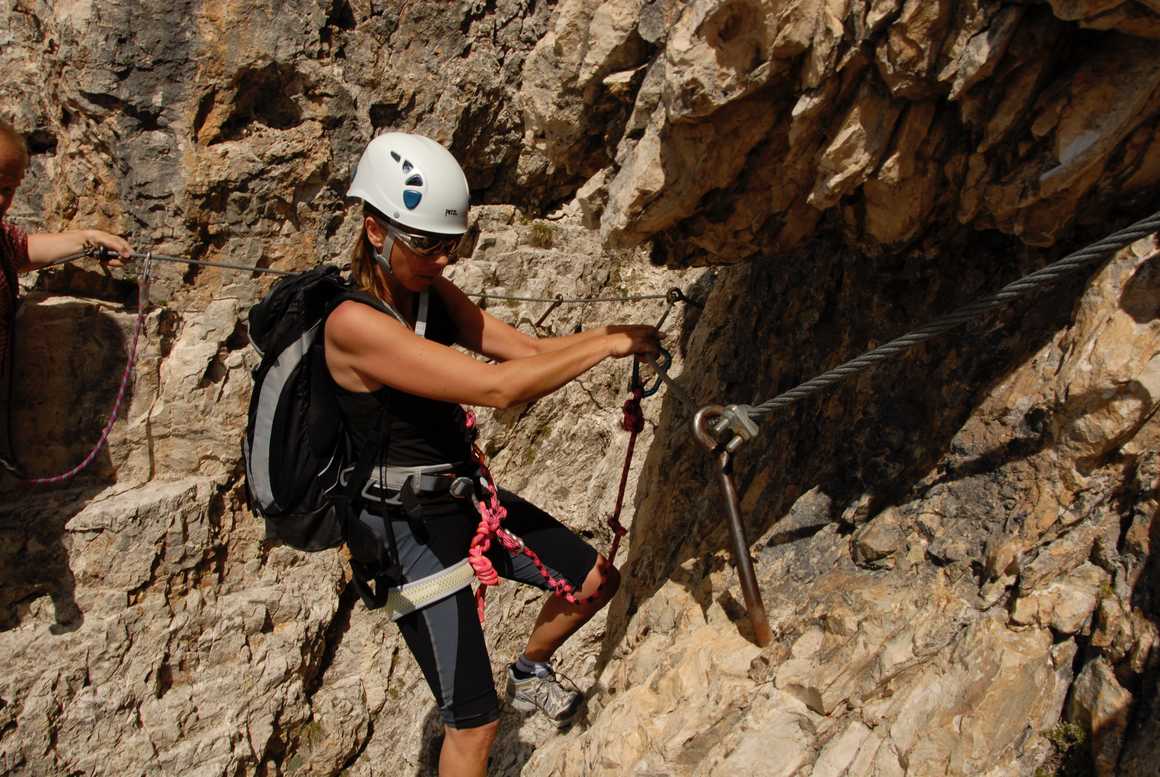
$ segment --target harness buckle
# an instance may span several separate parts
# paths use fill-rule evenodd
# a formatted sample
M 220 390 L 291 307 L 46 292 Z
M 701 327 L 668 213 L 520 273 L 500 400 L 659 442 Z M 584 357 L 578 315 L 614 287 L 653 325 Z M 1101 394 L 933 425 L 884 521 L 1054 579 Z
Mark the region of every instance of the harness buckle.
M 448 490 L 451 496 L 457 499 L 464 499 L 473 495 L 475 484 L 472 478 L 465 476 L 459 476 L 454 479 L 450 485 Z

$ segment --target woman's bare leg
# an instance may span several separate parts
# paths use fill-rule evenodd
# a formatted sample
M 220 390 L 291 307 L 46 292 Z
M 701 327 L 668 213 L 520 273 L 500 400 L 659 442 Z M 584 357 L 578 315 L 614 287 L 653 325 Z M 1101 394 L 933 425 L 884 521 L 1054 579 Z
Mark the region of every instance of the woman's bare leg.
M 488 758 L 498 727 L 498 720 L 479 727 L 460 729 L 444 726 L 444 739 L 440 754 L 439 765 L 439 777 L 485 777 Z
M 586 578 L 577 598 L 581 600 L 581 604 L 571 604 L 556 595 L 549 596 L 538 617 L 524 652 L 527 659 L 538 662 L 547 662 L 558 648 L 574 633 L 608 603 L 615 594 L 620 584 L 619 573 L 601 554 Z M 594 595 L 593 601 L 586 601 Z

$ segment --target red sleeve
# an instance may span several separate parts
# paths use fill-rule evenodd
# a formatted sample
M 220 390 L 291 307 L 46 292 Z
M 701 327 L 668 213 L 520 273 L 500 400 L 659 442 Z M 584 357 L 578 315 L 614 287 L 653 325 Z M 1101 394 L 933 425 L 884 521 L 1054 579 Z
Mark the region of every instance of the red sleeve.
M 24 230 L 5 222 L 0 222 L 0 261 L 3 265 L 2 272 L 15 287 L 16 268 L 29 265 L 28 248 L 28 237 Z
M 6 367 L 10 331 L 19 291 L 16 275 L 16 267 L 27 265 L 27 235 L 23 230 L 0 221 L 0 374 Z

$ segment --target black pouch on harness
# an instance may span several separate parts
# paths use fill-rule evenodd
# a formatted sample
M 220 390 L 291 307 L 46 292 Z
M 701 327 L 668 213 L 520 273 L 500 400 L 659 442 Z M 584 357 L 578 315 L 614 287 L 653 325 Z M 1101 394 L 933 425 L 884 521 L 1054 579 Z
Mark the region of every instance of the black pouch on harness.
M 368 609 L 381 608 L 386 602 L 388 588 L 401 583 L 402 571 L 398 561 L 398 553 L 388 518 L 369 513 L 353 515 L 348 528 L 347 546 L 351 556 L 352 579 L 351 583 Z

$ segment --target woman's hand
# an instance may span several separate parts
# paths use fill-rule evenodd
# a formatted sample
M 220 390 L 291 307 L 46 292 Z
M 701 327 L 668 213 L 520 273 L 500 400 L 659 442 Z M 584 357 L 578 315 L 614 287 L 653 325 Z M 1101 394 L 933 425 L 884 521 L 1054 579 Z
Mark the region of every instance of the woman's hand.
M 102 266 L 117 267 L 123 266 L 122 258 L 128 259 L 133 253 L 130 244 L 121 237 L 97 229 L 86 229 L 84 233 L 85 247 L 102 246 L 117 254 L 120 258 L 102 258 L 101 262 Z
M 74 254 L 85 252 L 96 247 L 101 246 L 117 254 L 117 258 L 111 258 L 101 263 L 116 267 L 122 266 L 122 259 L 131 258 L 133 251 L 128 242 L 121 237 L 96 229 L 79 229 L 53 233 L 34 233 L 28 235 L 28 252 L 27 263 L 16 267 L 19 272 L 34 270 Z
M 660 350 L 660 334 L 654 326 L 648 325 L 613 325 L 605 327 L 607 335 L 611 338 L 610 345 L 610 356 L 617 358 L 638 354 L 657 354 Z

